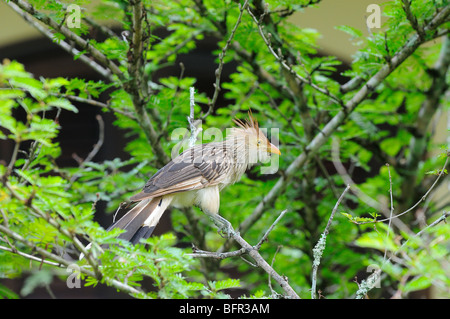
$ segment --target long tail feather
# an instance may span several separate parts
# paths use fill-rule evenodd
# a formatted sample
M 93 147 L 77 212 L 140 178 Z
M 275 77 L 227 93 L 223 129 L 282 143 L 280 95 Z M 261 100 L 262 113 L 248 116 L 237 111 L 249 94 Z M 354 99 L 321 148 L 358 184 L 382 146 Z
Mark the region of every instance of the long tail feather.
M 162 199 L 161 197 L 145 199 L 140 202 L 133 208 L 121 218 L 110 226 L 107 230 L 111 230 L 117 228 L 127 230 L 123 233 L 117 238 L 119 238 L 130 241 L 144 224 L 145 222 L 151 215 Z
M 163 214 L 172 201 L 173 196 L 167 196 L 167 195 L 163 197 L 159 197 L 154 199 L 155 203 L 159 203 L 156 206 L 141 225 L 134 233 L 132 237 L 129 239 L 131 243 L 135 244 L 139 242 L 140 239 L 146 239 L 150 237 Z
M 170 204 L 173 197 L 165 195 L 167 196 L 145 199 L 143 200 L 116 222 L 110 226 L 107 230 L 118 228 L 126 230 L 127 231 L 123 233 L 117 238 L 127 240 L 134 244 L 138 243 L 141 238 L 145 239 L 150 237 L 154 229 L 158 223 L 162 215 Z
M 138 243 L 141 238 L 146 239 L 150 237 L 164 212 L 170 204 L 174 196 L 169 196 L 159 197 L 145 199 L 140 202 L 122 217 L 117 221 L 107 228 L 108 231 L 117 228 L 126 230 L 127 231 L 121 234 L 117 237 L 129 241 L 133 244 Z M 86 248 L 87 251 L 91 248 L 92 244 L 88 244 Z M 80 254 L 80 261 L 84 258 L 84 254 Z

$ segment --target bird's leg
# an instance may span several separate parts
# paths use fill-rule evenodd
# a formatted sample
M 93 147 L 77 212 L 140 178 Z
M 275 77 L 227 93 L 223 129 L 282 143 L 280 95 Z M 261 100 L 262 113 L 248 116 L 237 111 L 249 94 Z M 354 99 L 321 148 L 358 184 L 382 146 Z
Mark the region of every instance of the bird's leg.
M 218 214 L 209 214 L 210 217 L 214 223 L 219 229 L 219 231 L 221 231 L 229 238 L 236 234 L 236 233 L 232 226 L 230 222 Z

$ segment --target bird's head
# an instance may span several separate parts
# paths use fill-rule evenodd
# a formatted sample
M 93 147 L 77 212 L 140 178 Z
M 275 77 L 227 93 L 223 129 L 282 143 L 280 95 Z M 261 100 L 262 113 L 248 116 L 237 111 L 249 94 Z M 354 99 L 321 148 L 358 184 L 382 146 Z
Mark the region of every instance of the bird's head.
M 239 126 L 233 129 L 231 135 L 232 138 L 236 138 L 241 143 L 245 143 L 246 152 L 249 157 L 249 162 L 253 164 L 257 161 L 266 162 L 269 160 L 272 154 L 276 154 L 281 155 L 280 150 L 274 145 L 270 142 L 259 127 L 258 123 L 252 115 L 251 111 L 249 111 L 249 116 L 248 120 L 244 121 L 238 119 L 234 119 L 234 122 Z

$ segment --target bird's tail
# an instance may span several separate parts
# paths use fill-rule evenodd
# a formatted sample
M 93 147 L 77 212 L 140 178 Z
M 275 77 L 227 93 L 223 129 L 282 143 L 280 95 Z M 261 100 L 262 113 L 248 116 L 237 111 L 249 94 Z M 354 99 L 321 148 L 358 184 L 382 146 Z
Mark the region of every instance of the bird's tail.
M 138 243 L 141 238 L 145 239 L 150 237 L 163 214 L 172 201 L 173 197 L 165 195 L 167 196 L 144 199 L 141 201 L 121 218 L 110 226 L 107 230 L 118 228 L 126 230 L 126 231 L 117 237 L 126 240 L 127 240 L 134 244 Z
M 162 196 L 153 198 L 143 199 L 133 208 L 117 221 L 112 224 L 107 230 L 118 228 L 126 230 L 127 231 L 121 234 L 117 237 L 129 241 L 133 244 L 138 243 L 141 238 L 146 239 L 150 237 L 163 214 L 172 201 L 173 197 L 167 195 L 163 197 Z M 86 246 L 86 250 L 90 250 L 93 243 L 91 243 Z M 80 254 L 79 258 L 81 261 L 84 257 L 84 254 Z

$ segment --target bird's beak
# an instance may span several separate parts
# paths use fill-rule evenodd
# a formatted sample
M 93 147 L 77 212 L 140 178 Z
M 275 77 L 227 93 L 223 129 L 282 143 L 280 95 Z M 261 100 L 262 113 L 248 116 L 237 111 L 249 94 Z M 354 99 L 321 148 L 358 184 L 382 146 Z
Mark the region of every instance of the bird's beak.
M 270 143 L 269 147 L 269 151 L 270 153 L 274 153 L 280 155 L 281 155 L 281 153 L 279 149 L 274 145 Z

